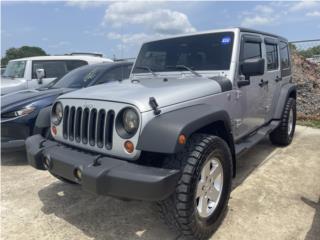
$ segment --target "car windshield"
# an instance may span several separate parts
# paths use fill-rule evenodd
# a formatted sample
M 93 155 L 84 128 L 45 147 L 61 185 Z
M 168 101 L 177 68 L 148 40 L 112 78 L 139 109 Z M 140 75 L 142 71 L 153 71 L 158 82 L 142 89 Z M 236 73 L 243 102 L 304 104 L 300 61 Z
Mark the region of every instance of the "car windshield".
M 26 65 L 26 61 L 10 61 L 6 67 L 6 68 L 2 76 L 4 77 L 15 78 L 23 78 L 24 76 L 25 69 Z
M 96 66 L 90 65 L 92 66 L 85 66 L 74 70 L 70 72 L 63 77 L 55 80 L 46 86 L 44 87 L 47 88 L 80 88 L 85 87 L 93 81 L 95 81 L 106 68 L 105 66 Z
M 233 32 L 221 32 L 217 33 L 213 33 L 189 36 L 180 37 L 162 40 L 146 43 L 143 45 L 140 51 L 134 68 L 132 73 L 146 73 L 151 71 L 156 72 L 183 71 L 188 71 L 188 68 L 195 71 L 208 70 L 228 70 L 230 66 L 233 44 L 233 40 L 234 36 Z

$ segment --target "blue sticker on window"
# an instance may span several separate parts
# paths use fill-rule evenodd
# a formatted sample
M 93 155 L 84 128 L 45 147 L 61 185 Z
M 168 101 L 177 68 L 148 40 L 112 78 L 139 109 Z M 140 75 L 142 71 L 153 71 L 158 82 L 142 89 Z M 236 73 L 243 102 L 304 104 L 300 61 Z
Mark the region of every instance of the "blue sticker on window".
M 231 37 L 227 36 L 225 37 L 223 37 L 221 41 L 222 46 L 223 45 L 230 44 L 231 41 Z

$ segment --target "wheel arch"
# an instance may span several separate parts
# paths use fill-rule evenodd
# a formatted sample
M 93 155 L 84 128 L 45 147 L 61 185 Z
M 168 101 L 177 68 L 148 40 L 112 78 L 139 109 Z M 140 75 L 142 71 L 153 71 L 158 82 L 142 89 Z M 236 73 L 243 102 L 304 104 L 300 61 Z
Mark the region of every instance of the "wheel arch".
M 288 98 L 292 98 L 296 99 L 297 97 L 297 90 L 296 85 L 292 83 L 287 83 L 289 84 L 286 84 L 281 88 L 279 97 L 278 102 L 275 109 L 273 119 L 281 119 L 283 113 L 284 107 Z

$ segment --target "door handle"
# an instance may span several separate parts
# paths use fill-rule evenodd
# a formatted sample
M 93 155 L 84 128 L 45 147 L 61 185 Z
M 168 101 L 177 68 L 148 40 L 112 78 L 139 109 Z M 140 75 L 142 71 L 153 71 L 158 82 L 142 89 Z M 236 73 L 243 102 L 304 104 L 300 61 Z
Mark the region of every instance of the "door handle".
M 283 79 L 281 77 L 277 76 L 275 80 L 277 82 L 281 81 Z

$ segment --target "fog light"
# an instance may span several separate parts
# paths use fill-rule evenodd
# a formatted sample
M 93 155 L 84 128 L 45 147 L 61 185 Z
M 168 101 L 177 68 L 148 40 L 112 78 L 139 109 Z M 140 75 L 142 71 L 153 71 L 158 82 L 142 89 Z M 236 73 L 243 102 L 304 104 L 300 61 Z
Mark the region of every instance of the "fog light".
M 80 181 L 82 178 L 82 171 L 78 168 L 77 167 L 74 171 L 74 175 L 76 179 Z
M 124 144 L 124 146 L 125 150 L 129 153 L 132 153 L 134 150 L 134 144 L 130 141 L 126 141 Z
M 54 126 L 52 126 L 51 129 L 52 134 L 54 137 L 57 133 L 57 128 Z

